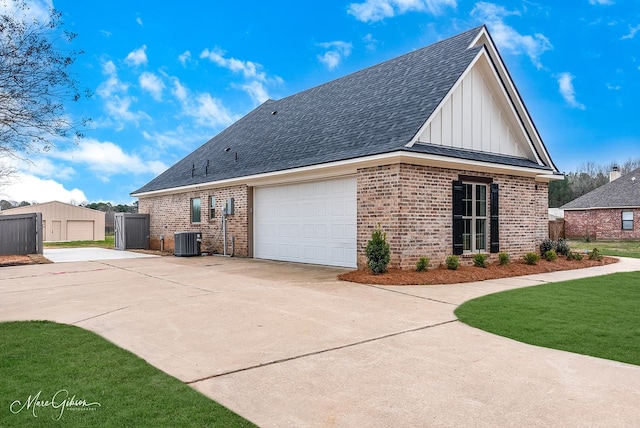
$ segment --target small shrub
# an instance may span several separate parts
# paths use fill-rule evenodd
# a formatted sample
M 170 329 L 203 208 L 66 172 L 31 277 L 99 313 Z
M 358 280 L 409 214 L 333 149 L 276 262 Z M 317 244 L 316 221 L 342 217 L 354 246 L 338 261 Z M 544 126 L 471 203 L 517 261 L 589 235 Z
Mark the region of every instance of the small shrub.
M 503 266 L 508 265 L 510 261 L 510 259 L 509 254 L 504 252 L 500 252 L 498 255 L 499 264 Z
M 568 243 L 565 239 L 561 238 L 557 240 L 555 250 L 558 256 L 559 255 L 568 256 L 570 253 L 570 247 Z
M 556 251 L 552 250 L 549 250 L 545 252 L 544 256 L 547 261 L 554 261 L 557 259 L 557 255 Z
M 528 265 L 536 265 L 539 260 L 540 260 L 540 256 L 537 253 L 531 252 L 525 254 L 523 258 L 525 263 Z
M 556 249 L 556 243 L 550 239 L 548 238 L 544 240 L 543 240 L 539 247 L 541 256 L 544 256 L 547 251 Z
M 487 260 L 488 256 L 485 254 L 481 254 L 479 253 L 474 255 L 473 260 L 474 266 L 479 267 L 486 268 L 487 264 Z
M 568 256 L 567 254 L 567 259 L 570 260 L 575 260 L 579 261 L 583 259 L 583 255 L 579 252 L 575 252 L 569 252 Z
M 417 262 L 416 267 L 416 271 L 421 272 L 426 272 L 428 269 L 429 262 L 429 258 L 423 257 L 421 257 Z
M 603 257 L 600 251 L 596 248 L 594 248 L 589 254 L 589 258 L 590 260 L 594 260 L 601 261 Z
M 382 232 L 379 224 L 373 232 L 371 238 L 368 242 L 365 251 L 368 262 L 368 267 L 370 268 L 374 275 L 380 274 L 386 272 L 388 264 L 390 260 L 390 248 L 388 243 L 386 240 L 386 233 Z
M 453 270 L 457 270 L 459 266 L 459 260 L 458 256 L 454 255 L 451 255 L 446 258 L 445 263 L 448 269 Z

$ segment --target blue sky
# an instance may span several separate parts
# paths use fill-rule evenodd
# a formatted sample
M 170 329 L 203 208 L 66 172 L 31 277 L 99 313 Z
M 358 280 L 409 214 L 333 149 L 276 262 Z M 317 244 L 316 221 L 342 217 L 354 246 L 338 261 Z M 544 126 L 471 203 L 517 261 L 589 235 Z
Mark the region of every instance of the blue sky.
M 33 164 L 13 163 L 20 171 L 14 183 L 0 190 L 0 199 L 39 202 L 51 201 L 132 203 L 131 193 L 268 98 L 278 99 L 441 40 L 481 24 L 486 24 L 557 167 L 568 173 L 587 161 L 600 164 L 640 157 L 640 121 L 638 117 L 640 93 L 640 6 L 636 0 L 508 1 L 425 0 L 277 1 L 208 2 L 124 1 L 31 0 L 33 15 L 51 5 L 62 12 L 66 28 L 79 34 L 72 46 L 85 52 L 74 65 L 74 73 L 82 86 L 93 90 L 93 97 L 68 105 L 68 113 L 92 117 L 93 123 L 81 142 L 61 141 L 48 153 L 30 155 Z

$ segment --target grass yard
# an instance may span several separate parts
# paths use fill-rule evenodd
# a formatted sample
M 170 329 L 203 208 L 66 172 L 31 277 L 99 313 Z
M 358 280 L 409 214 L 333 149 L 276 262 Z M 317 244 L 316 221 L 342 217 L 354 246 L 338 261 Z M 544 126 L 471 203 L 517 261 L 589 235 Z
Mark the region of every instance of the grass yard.
M 640 365 L 640 272 L 620 273 L 512 290 L 481 297 L 467 302 L 456 309 L 455 314 L 462 322 L 489 332 L 530 344 Z
M 577 251 L 591 250 L 594 248 L 598 248 L 603 255 L 625 257 L 640 258 L 640 241 L 595 241 L 587 242 L 583 240 L 567 240 L 572 250 Z
M 94 426 L 107 427 L 242 427 L 254 425 L 178 380 L 153 367 L 133 354 L 118 347 L 97 335 L 77 327 L 42 321 L 0 323 L 0 398 L 2 409 L 0 413 L 0 427 L 47 427 L 51 426 L 80 427 Z
M 70 248 L 91 247 L 95 247 L 113 249 L 114 247 L 115 235 L 106 235 L 105 240 L 95 241 L 70 241 L 48 242 L 43 243 L 44 248 Z

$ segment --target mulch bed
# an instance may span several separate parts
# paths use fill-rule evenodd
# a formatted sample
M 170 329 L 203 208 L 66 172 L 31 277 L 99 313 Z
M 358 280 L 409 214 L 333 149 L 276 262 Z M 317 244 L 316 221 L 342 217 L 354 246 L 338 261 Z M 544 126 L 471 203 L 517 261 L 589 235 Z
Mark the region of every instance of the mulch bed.
M 51 261 L 47 259 L 43 256 L 39 254 L 33 254 L 31 255 L 20 255 L 4 256 L 0 256 L 0 267 L 7 266 L 13 266 L 26 265 L 51 263 Z
M 387 285 L 415 285 L 448 284 L 471 282 L 526 275 L 584 268 L 604 265 L 618 262 L 617 258 L 604 257 L 602 261 L 590 260 L 586 258 L 580 261 L 561 258 L 551 262 L 544 260 L 540 260 L 537 265 L 528 265 L 519 260 L 513 261 L 505 266 L 501 266 L 497 263 L 493 263 L 485 268 L 470 266 L 461 266 L 456 270 L 450 270 L 443 266 L 423 272 L 412 270 L 389 269 L 387 273 L 375 275 L 368 270 L 357 270 L 338 275 L 340 280 L 366 284 Z

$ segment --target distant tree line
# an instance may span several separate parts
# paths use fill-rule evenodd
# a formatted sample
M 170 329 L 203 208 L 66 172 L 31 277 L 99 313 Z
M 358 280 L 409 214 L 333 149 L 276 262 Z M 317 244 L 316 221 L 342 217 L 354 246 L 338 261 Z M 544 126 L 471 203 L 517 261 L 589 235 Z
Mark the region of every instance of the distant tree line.
M 554 181 L 550 182 L 548 198 L 550 208 L 557 208 L 609 182 L 610 178 L 610 172 L 614 167 L 618 167 L 621 175 L 626 174 L 640 167 L 640 158 L 628 160 L 622 164 L 614 163 L 603 165 L 598 165 L 593 162 L 582 163 L 575 171 L 565 174 L 564 180 Z

